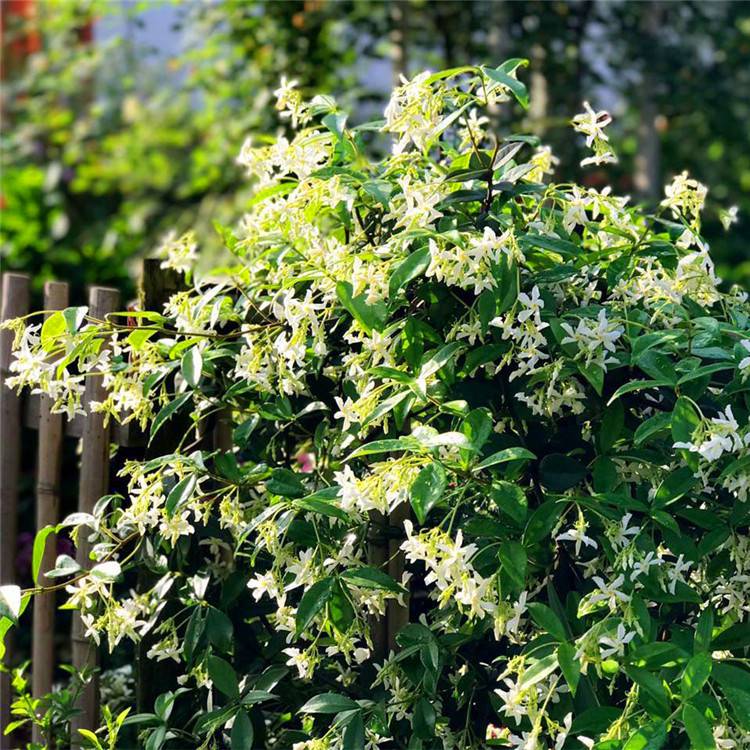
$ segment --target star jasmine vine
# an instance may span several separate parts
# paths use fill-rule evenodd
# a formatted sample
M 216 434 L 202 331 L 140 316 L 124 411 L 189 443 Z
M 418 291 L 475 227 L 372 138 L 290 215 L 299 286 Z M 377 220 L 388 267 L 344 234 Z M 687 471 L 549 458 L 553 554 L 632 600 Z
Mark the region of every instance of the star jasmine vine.
M 248 747 L 304 750 L 522 748 L 526 750 L 748 747 L 750 692 L 750 422 L 750 309 L 745 292 L 721 284 L 701 234 L 701 214 L 712 207 L 706 187 L 685 173 L 674 178 L 653 214 L 606 189 L 550 180 L 558 160 L 535 136 L 507 132 L 497 125 L 497 107 L 528 106 L 520 59 L 499 65 L 420 74 L 396 87 L 382 121 L 352 125 L 328 95 L 306 100 L 294 81 L 283 80 L 274 95 L 286 129 L 277 139 L 248 139 L 237 158 L 256 188 L 247 211 L 232 227 L 217 227 L 234 261 L 216 276 L 194 274 L 200 237 L 168 235 L 159 251 L 165 267 L 187 273 L 191 287 L 172 296 L 164 308 L 96 321 L 84 307 L 4 324 L 16 333 L 10 387 L 50 394 L 57 412 L 80 414 L 86 377 L 101 377 L 108 395 L 89 407 L 109 420 L 141 424 L 151 438 L 150 459 L 124 462 L 120 479 L 126 491 L 102 498 L 93 513 L 63 522 L 92 541 L 91 560 L 83 567 L 62 555 L 53 571 L 82 615 L 88 637 L 112 651 L 147 641 L 146 659 L 168 666 L 155 704 L 96 735 L 135 731 L 150 749 Z M 593 153 L 581 163 L 603 165 L 616 159 L 606 129 L 613 118 L 586 105 L 572 123 Z M 1 587 L 2 632 L 18 620 L 33 591 Z M 232 444 L 219 450 L 206 438 L 218 415 L 232 423 Z M 156 452 L 171 420 L 183 423 L 180 441 Z M 406 609 L 405 623 L 384 642 L 383 628 Z

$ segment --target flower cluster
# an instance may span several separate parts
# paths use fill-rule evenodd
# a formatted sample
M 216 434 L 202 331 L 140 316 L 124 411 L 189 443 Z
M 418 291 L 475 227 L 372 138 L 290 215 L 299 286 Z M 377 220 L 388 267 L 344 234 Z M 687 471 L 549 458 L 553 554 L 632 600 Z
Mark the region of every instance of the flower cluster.
M 164 265 L 191 277 L 160 309 L 133 313 L 133 326 L 91 319 L 85 307 L 5 324 L 16 333 L 10 386 L 50 394 L 56 411 L 78 414 L 87 377 L 101 378 L 108 395 L 90 408 L 112 420 L 140 422 L 152 443 L 144 460 L 118 457 L 122 494 L 103 497 L 92 514 L 67 520 L 93 547 L 85 566 L 61 555 L 55 567 L 92 640 L 118 653 L 140 641 L 141 659 L 163 665 L 163 684 L 137 686 L 147 704 L 122 727 L 149 747 L 446 750 L 500 746 L 539 750 L 740 747 L 747 733 L 750 570 L 750 401 L 750 310 L 745 292 L 723 288 L 699 229 L 707 189 L 686 175 L 678 176 L 653 216 L 610 190 L 546 181 L 558 161 L 536 138 L 492 131 L 496 105 L 528 102 L 517 59 L 495 68 L 464 67 L 402 81 L 380 121 L 351 126 L 330 96 L 306 101 L 294 82 L 281 81 L 276 106 L 289 129 L 273 141 L 246 141 L 239 156 L 256 192 L 234 227 L 219 228 L 235 265 L 203 280 L 194 270 L 196 237 L 169 235 L 161 251 Z M 615 159 L 605 129 L 612 118 L 587 106 L 573 122 L 595 154 L 583 162 L 604 164 Z M 21 590 L 0 588 L 3 633 L 21 609 Z

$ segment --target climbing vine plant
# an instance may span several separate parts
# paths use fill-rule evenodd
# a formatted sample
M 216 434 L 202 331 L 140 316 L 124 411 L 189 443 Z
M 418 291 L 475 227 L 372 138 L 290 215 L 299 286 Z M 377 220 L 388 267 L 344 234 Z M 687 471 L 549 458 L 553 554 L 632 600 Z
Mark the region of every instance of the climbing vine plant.
M 70 517 L 65 523 L 95 544 L 85 567 L 62 555 L 51 575 L 60 577 L 91 638 L 112 651 L 147 639 L 147 659 L 159 665 L 156 704 L 113 719 L 86 742 L 107 746 L 116 732 L 136 732 L 149 748 L 480 748 L 725 748 L 746 746 L 750 726 L 750 543 L 749 314 L 747 293 L 722 288 L 700 231 L 707 188 L 685 174 L 676 176 L 656 213 L 647 214 L 610 190 L 550 181 L 556 158 L 532 136 L 499 132 L 490 125 L 499 107 L 529 105 L 516 59 L 495 68 L 468 67 L 419 75 L 395 89 L 382 121 L 351 126 L 329 96 L 305 101 L 293 82 L 283 81 L 275 96 L 289 136 L 244 146 L 238 158 L 257 188 L 251 206 L 234 228 L 217 227 L 236 261 L 220 278 L 189 279 L 199 242 L 192 234 L 164 240 L 164 266 L 187 273 L 191 287 L 173 296 L 163 309 L 93 320 L 83 307 L 9 324 L 16 332 L 12 387 L 42 390 L 69 416 L 79 412 L 85 378 L 101 377 L 109 395 L 90 407 L 110 419 L 138 422 L 152 440 L 148 461 L 127 461 L 122 472 L 128 492 L 102 498 L 91 515 Z M 605 165 L 616 158 L 605 129 L 611 117 L 588 106 L 571 122 L 592 151 L 583 164 Z M 2 629 L 7 631 L 36 591 L 2 587 Z M 408 608 L 409 620 L 384 643 L 381 634 L 386 611 Z M 206 437 L 216 420 L 231 425 L 231 444 L 217 450 Z M 169 431 L 179 437 L 164 456 L 157 449 Z M 385 158 L 370 156 L 385 139 Z

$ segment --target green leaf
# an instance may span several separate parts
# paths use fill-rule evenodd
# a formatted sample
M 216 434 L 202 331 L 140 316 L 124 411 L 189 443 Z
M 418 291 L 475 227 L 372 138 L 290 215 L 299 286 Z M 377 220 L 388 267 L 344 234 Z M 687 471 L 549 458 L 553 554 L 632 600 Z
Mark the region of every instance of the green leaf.
M 628 675 L 639 687 L 639 701 L 649 714 L 661 718 L 666 718 L 671 713 L 669 697 L 660 678 L 647 670 L 635 667 L 628 667 L 626 671 Z
M 324 693 L 314 697 L 309 700 L 299 709 L 301 713 L 318 714 L 335 714 L 342 711 L 355 710 L 359 708 L 358 704 L 349 697 L 336 693 Z
M 342 735 L 342 750 L 364 750 L 366 737 L 362 711 L 353 711 L 351 717 L 344 725 L 344 729 Z
M 598 395 L 601 396 L 602 394 L 604 382 L 604 371 L 598 364 L 594 363 L 587 365 L 578 361 L 577 366 L 579 371 L 590 384 Z
M 387 307 L 382 301 L 370 306 L 366 301 L 366 294 L 361 294 L 354 297 L 352 285 L 348 282 L 341 281 L 336 286 L 336 290 L 339 300 L 343 306 L 360 324 L 367 334 L 371 334 L 373 330 L 382 331 L 387 317 Z
M 607 405 L 611 404 L 621 396 L 631 392 L 651 388 L 667 386 L 671 385 L 670 381 L 660 380 L 638 380 L 634 381 L 629 381 L 618 388 L 610 398 Z
M 586 467 L 575 459 L 564 454 L 549 454 L 543 458 L 540 464 L 540 479 L 543 485 L 552 491 L 563 492 L 575 486 L 585 477 L 587 472 Z
M 498 553 L 502 568 L 518 589 L 523 589 L 525 584 L 527 565 L 527 554 L 523 546 L 519 541 L 511 540 L 502 544 Z
M 382 590 L 391 592 L 397 594 L 401 594 L 407 591 L 388 574 L 377 568 L 369 566 L 364 566 L 359 568 L 352 568 L 348 569 L 341 574 L 341 578 L 345 580 L 350 584 L 361 588 Z
M 700 424 L 701 419 L 692 402 L 687 397 L 680 397 L 676 402 L 671 417 L 672 437 L 675 442 L 691 442 L 693 434 Z
M 545 502 L 536 509 L 527 522 L 523 538 L 525 544 L 533 544 L 540 541 L 551 532 L 552 528 L 555 526 L 565 504 L 553 499 Z
M 166 405 L 158 412 L 151 425 L 149 443 L 150 444 L 157 433 L 163 425 L 168 420 L 192 397 L 192 393 L 188 392 L 181 395 Z
M 639 425 L 634 434 L 634 445 L 639 446 L 647 442 L 655 435 L 666 430 L 670 429 L 672 416 L 671 413 L 658 413 Z
M 714 621 L 714 615 L 713 611 L 710 607 L 703 610 L 699 618 L 694 635 L 694 653 L 711 651 L 711 645 Z
M 557 655 L 559 664 L 562 672 L 573 696 L 575 696 L 581 674 L 579 661 L 575 658 L 576 649 L 571 643 L 563 642 L 557 646 Z
M 69 333 L 74 334 L 78 331 L 88 312 L 88 306 L 78 306 L 76 307 L 69 307 L 62 311 L 67 327 Z
M 513 67 L 509 67 L 507 62 L 495 69 L 489 68 L 484 68 L 483 71 L 487 77 L 510 90 L 518 102 L 524 109 L 528 109 L 529 103 L 528 91 L 524 84 L 509 74 L 519 65 L 524 65 L 528 62 L 524 60 Z
M 230 736 L 230 744 L 231 750 L 249 750 L 252 748 L 254 739 L 254 731 L 252 723 L 246 711 L 240 710 L 235 717 Z
M 689 700 L 700 692 L 710 676 L 712 668 L 712 661 L 711 657 L 708 653 L 702 652 L 694 655 L 689 661 L 684 670 L 681 681 L 681 694 L 684 700 Z
M 327 128 L 341 140 L 343 136 L 348 114 L 339 112 L 330 112 L 321 119 L 322 124 Z
M 191 387 L 196 387 L 200 380 L 202 372 L 203 361 L 201 353 L 198 346 L 193 346 L 185 352 L 181 359 L 180 369 L 182 375 Z
M 728 650 L 732 651 L 741 649 L 750 646 L 750 622 L 734 624 L 720 633 L 713 639 L 711 646 L 711 650 Z
M 308 492 L 303 484 L 299 475 L 291 470 L 284 468 L 277 468 L 272 471 L 270 479 L 266 481 L 266 487 L 269 492 L 283 497 L 300 498 L 308 494 Z
M 214 685 L 218 690 L 231 699 L 235 699 L 239 697 L 238 679 L 234 668 L 226 661 L 220 657 L 216 656 L 209 656 L 206 663 L 209 675 Z
M 524 490 L 516 484 L 506 481 L 494 481 L 490 488 L 490 493 L 493 500 L 500 510 L 511 518 L 519 527 L 525 523 L 528 509 L 528 502 Z
M 550 634 L 559 642 L 565 642 L 567 635 L 564 625 L 550 607 L 542 603 L 537 602 L 533 602 L 528 605 L 528 609 L 532 619 L 540 628 Z
M 349 515 L 341 508 L 328 501 L 314 495 L 296 500 L 294 503 L 295 507 L 308 511 L 322 515 L 337 518 L 343 521 L 351 521 Z
M 176 484 L 170 492 L 165 503 L 165 508 L 167 515 L 171 517 L 178 508 L 186 502 L 192 495 L 197 484 L 197 478 L 194 473 L 185 477 Z
M 208 606 L 205 622 L 205 633 L 210 643 L 219 650 L 226 653 L 230 652 L 232 649 L 234 630 L 231 620 L 224 612 L 212 606 Z
M 667 728 L 666 723 L 662 721 L 647 724 L 636 730 L 628 739 L 623 747 L 623 750 L 658 750 L 663 747 L 667 737 Z
M 717 372 L 734 368 L 734 363 L 714 363 L 714 364 L 702 366 L 695 369 L 680 377 L 677 383 L 678 387 L 686 383 Z
M 431 702 L 424 697 L 421 697 L 416 704 L 412 721 L 412 726 L 415 736 L 421 739 L 427 740 L 434 736 L 436 719 L 436 712 Z
M 334 579 L 329 577 L 313 584 L 303 595 L 296 614 L 296 631 L 297 635 L 301 634 L 311 623 L 317 614 L 322 611 L 331 597 L 333 589 Z
M 39 530 L 35 536 L 32 554 L 32 577 L 35 585 L 38 585 L 40 570 L 48 536 L 56 532 L 57 528 L 51 525 L 48 525 Z
M 655 495 L 653 503 L 655 508 L 662 508 L 678 500 L 688 493 L 693 486 L 697 483 L 693 470 L 689 467 L 681 467 L 668 475 L 658 488 Z
M 59 344 L 58 338 L 68 333 L 68 324 L 62 311 L 57 311 L 48 316 L 41 327 L 40 342 L 44 351 L 49 352 Z
M 700 711 L 690 704 L 686 704 L 683 708 L 682 717 L 684 726 L 690 740 L 691 750 L 712 750 L 716 747 L 711 727 Z
M 343 633 L 347 632 L 353 623 L 355 618 L 355 614 L 351 599 L 351 595 L 346 585 L 341 579 L 334 580 L 334 582 L 328 602 L 328 611 L 330 620 L 334 626 L 339 632 Z
M 498 464 L 516 460 L 532 460 L 536 459 L 535 454 L 523 447 L 518 446 L 516 447 L 507 448 L 492 454 L 480 462 L 474 467 L 474 471 L 476 471 L 493 466 Z
M 656 380 L 662 380 L 672 384 L 676 382 L 676 374 L 673 362 L 663 353 L 653 349 L 650 349 L 639 356 L 634 363 L 645 373 Z
M 525 670 L 518 683 L 518 690 L 525 690 L 544 679 L 558 667 L 557 653 L 553 653 L 534 662 L 531 667 Z
M 447 486 L 448 481 L 443 466 L 435 461 L 422 468 L 411 486 L 410 495 L 411 504 L 420 523 L 424 523 L 430 510 L 440 501 Z
M 429 248 L 430 247 L 426 246 L 413 252 L 403 261 L 399 265 L 393 272 L 390 277 L 389 284 L 389 293 L 391 297 L 395 297 L 402 288 L 412 280 L 424 273 L 430 265 L 431 259 Z

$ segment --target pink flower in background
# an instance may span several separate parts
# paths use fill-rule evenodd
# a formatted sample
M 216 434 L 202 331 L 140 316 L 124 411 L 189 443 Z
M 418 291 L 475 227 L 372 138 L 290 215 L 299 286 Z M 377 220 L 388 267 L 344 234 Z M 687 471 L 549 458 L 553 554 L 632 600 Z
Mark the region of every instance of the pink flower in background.
M 315 457 L 314 453 L 308 452 L 304 452 L 297 455 L 296 459 L 300 467 L 301 473 L 312 473 L 315 468 Z

